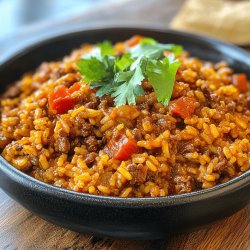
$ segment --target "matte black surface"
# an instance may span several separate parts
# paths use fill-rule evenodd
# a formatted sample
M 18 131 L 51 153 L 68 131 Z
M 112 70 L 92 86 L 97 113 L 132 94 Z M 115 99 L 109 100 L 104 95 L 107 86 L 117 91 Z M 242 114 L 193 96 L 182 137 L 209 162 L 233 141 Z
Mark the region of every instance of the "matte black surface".
M 173 232 L 187 231 L 228 216 L 246 205 L 250 200 L 250 171 L 228 182 L 206 190 L 180 195 L 156 198 L 130 198 L 126 199 L 82 194 L 48 185 L 30 177 L 16 169 L 0 157 L 0 187 L 14 199 L 35 214 L 51 222 L 76 231 L 102 236 L 131 239 L 151 239 L 162 238 Z M 248 53 L 234 46 L 208 38 L 174 31 L 168 31 L 146 28 L 118 28 L 98 29 L 79 31 L 52 38 L 47 38 L 23 49 L 20 53 L 16 52 L 9 58 L 5 58 L 3 63 L 0 67 L 0 73 L 1 93 L 11 81 L 16 80 L 24 73 L 35 68 L 42 62 L 60 58 L 81 44 L 87 42 L 95 42 L 107 39 L 114 41 L 123 40 L 135 34 L 139 34 L 152 37 L 161 42 L 180 44 L 194 56 L 215 62 L 225 60 L 237 71 L 247 73 L 250 79 L 250 57 Z

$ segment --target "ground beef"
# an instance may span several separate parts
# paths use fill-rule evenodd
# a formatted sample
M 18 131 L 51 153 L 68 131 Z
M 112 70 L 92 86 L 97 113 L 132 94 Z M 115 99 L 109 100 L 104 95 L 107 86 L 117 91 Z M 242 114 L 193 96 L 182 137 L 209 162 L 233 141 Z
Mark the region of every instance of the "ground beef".
M 102 144 L 102 140 L 98 140 L 95 136 L 88 136 L 88 137 L 84 139 L 84 143 L 86 146 L 89 152 L 97 152 L 101 146 Z
M 32 157 L 31 160 L 30 160 L 33 166 L 38 166 L 39 164 L 39 162 L 38 157 Z
M 58 134 L 58 138 L 55 140 L 54 145 L 55 151 L 61 153 L 68 153 L 70 150 L 70 143 L 66 133 L 61 129 Z
M 109 185 L 109 181 L 113 173 L 109 171 L 106 172 L 102 175 L 100 177 L 98 181 L 98 184 L 106 186 Z
M 157 98 L 155 92 L 153 92 L 151 93 L 147 95 L 146 94 L 146 99 L 145 104 L 147 107 L 148 108 L 152 108 L 157 101 Z
M 137 128 L 136 128 L 132 130 L 132 132 L 134 136 L 135 140 L 139 141 L 142 140 L 143 136 L 141 130 Z
M 70 73 L 71 74 L 68 74 L 60 78 L 59 80 L 61 84 L 68 88 L 72 86 L 75 83 L 80 81 L 81 79 L 81 77 L 79 75 Z
M 93 164 L 95 160 L 98 155 L 97 153 L 93 152 L 92 152 L 88 154 L 85 159 L 85 163 L 86 163 L 88 167 L 91 167 Z
M 218 152 L 219 163 L 217 164 L 216 165 L 214 169 L 215 171 L 219 171 L 220 172 L 226 167 L 227 161 L 223 153 L 223 151 L 221 147 L 218 147 L 217 154 Z
M 250 108 L 250 92 L 247 92 L 246 95 L 246 105 L 249 110 Z
M 85 106 L 86 108 L 93 109 L 97 109 L 98 105 L 98 102 L 92 101 L 88 102 Z
M 77 128 L 79 132 L 79 135 L 85 137 L 86 137 L 90 136 L 93 130 L 93 126 L 84 119 L 81 113 L 80 114 L 76 116 L 75 121 L 75 125 Z M 75 131 L 75 129 L 72 129 L 73 134 Z
M 5 137 L 2 133 L 1 131 L 0 133 L 0 148 L 4 148 L 5 146 L 11 142 L 11 140 L 10 139 Z
M 81 147 L 83 143 L 84 138 L 80 136 L 77 137 L 71 138 L 70 139 L 70 148 L 69 155 L 74 155 L 75 151 L 74 152 L 75 148 L 76 147 Z
M 175 187 L 176 191 L 180 194 L 183 193 L 185 193 L 193 191 L 195 187 L 195 183 L 193 177 L 189 176 L 177 176 L 174 178 L 175 184 L 176 182 Z
M 204 84 L 201 85 L 201 89 L 202 91 L 204 96 L 205 96 L 208 107 L 209 105 L 210 107 L 211 103 L 214 103 L 214 99 L 218 97 L 217 96 L 216 94 L 212 94 L 212 93 L 208 85 Z
M 186 125 L 184 121 L 184 120 L 179 118 L 178 120 L 177 118 L 176 128 L 180 129 L 181 130 L 185 129 Z
M 98 109 L 98 104 L 99 106 L 100 102 L 99 98 L 97 98 L 94 92 L 92 93 L 88 96 L 85 96 L 85 95 L 79 98 L 81 99 L 80 103 L 85 105 L 86 108 L 93 109 Z
M 20 95 L 21 91 L 20 86 L 20 84 L 14 84 L 16 85 L 9 86 L 6 91 L 2 96 L 4 98 L 14 98 Z
M 79 136 L 80 137 L 71 138 L 70 145 L 71 143 L 71 148 L 80 147 L 82 144 L 83 138 Z
M 235 112 L 236 107 L 236 103 L 234 101 L 230 101 L 227 106 L 229 112 Z
M 62 77 L 66 74 L 71 73 L 75 73 L 75 70 L 71 68 L 70 70 L 68 67 L 67 71 L 65 68 L 61 67 L 57 68 L 54 68 L 50 74 L 50 78 L 56 80 L 57 80 Z
M 48 80 L 52 71 L 52 68 L 50 64 L 48 63 L 42 63 L 40 67 L 38 69 L 36 74 L 40 77 L 37 80 L 40 82 L 38 83 L 42 83 Z
M 105 109 L 109 107 L 113 107 L 114 106 L 114 102 L 113 98 L 109 95 L 105 95 L 101 97 L 100 100 L 101 101 L 99 105 L 98 104 L 98 109 Z
M 244 110 L 249 110 L 250 106 L 250 92 L 246 94 L 239 94 L 239 96 L 237 100 L 236 101 L 238 105 L 242 106 Z
M 177 149 L 178 153 L 183 155 L 184 154 L 195 152 L 195 149 L 193 143 L 189 141 L 178 141 L 177 145 Z
M 154 131 L 157 135 L 167 130 L 171 130 L 172 126 L 172 123 L 167 119 L 166 115 L 157 113 L 153 113 L 151 117 L 151 122 L 152 124 L 156 124 L 157 126 L 154 127 Z
M 146 79 L 142 81 L 142 86 L 144 90 L 149 91 L 147 90 L 152 91 L 152 86 L 147 79 Z
M 163 131 L 170 130 L 172 128 L 172 124 L 171 122 L 166 120 L 164 116 L 163 118 L 158 119 L 157 121 L 157 125 L 160 129 L 160 132 L 165 132 Z
M 148 170 L 146 166 L 141 164 L 129 164 L 127 168 L 128 168 L 128 170 L 132 176 L 131 184 L 133 185 L 140 184 L 144 182 L 145 182 L 147 175 L 147 170 Z

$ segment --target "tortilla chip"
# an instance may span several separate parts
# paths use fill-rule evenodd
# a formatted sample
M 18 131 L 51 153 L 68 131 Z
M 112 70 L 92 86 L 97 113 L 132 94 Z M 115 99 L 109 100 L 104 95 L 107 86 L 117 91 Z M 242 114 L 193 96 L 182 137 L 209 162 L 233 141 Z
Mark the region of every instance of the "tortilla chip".
M 234 43 L 240 45 L 246 45 L 250 44 L 250 1 L 239 1 L 217 0 L 188 0 L 180 11 L 174 19 L 171 24 L 171 28 L 190 32 L 197 33 L 211 36 L 225 41 Z

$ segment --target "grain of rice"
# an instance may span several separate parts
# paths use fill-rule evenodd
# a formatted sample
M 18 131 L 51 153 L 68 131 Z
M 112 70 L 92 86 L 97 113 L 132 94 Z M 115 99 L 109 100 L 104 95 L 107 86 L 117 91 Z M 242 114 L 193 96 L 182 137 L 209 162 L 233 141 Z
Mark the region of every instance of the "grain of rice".
M 111 194 L 110 193 L 110 189 L 107 187 L 102 185 L 98 185 L 97 187 L 99 191 L 107 195 Z
M 119 166 L 121 167 L 118 167 L 117 171 L 121 173 L 127 180 L 132 180 L 132 177 L 128 170 L 124 167 L 123 166 Z
M 151 171 L 156 172 L 157 170 L 156 164 L 155 166 L 151 161 L 147 160 L 146 163 L 146 165 Z
M 132 190 L 132 189 L 133 188 L 129 187 L 127 188 L 121 193 L 120 197 L 124 198 L 128 197 L 130 193 Z

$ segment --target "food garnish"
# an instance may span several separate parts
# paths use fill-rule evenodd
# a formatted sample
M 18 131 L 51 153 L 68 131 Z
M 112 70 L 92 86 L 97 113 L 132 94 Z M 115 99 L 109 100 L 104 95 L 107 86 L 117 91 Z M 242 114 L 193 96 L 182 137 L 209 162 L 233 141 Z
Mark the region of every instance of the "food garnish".
M 136 97 L 144 95 L 144 91 L 141 85 L 144 79 L 148 79 L 152 86 L 157 96 L 158 101 L 165 105 L 169 103 L 173 89 L 176 73 L 181 63 L 176 59 L 174 54 L 178 54 L 182 51 L 182 47 L 174 44 L 164 44 L 156 42 L 153 38 L 142 38 L 138 36 L 136 39 L 131 40 L 131 44 L 127 45 L 126 53 L 120 56 L 116 56 L 111 43 L 108 41 L 98 44 L 97 48 L 93 49 L 90 53 L 84 56 L 77 64 L 81 74 L 85 83 L 90 82 L 91 88 L 98 88 L 96 96 L 101 97 L 105 95 L 110 95 L 114 98 L 115 106 L 128 105 L 136 105 Z M 166 57 L 163 56 L 163 52 L 167 50 L 172 52 Z

